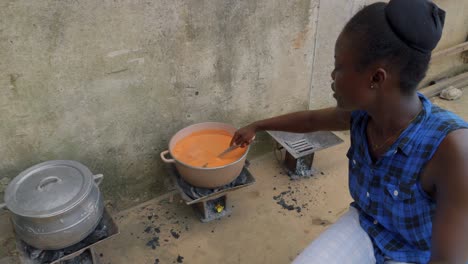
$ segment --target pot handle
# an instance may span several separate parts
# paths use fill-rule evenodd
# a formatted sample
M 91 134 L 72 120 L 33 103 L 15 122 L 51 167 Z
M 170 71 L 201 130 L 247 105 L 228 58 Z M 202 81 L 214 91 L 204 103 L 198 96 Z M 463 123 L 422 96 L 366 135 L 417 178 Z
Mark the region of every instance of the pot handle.
M 102 182 L 104 177 L 103 174 L 96 174 L 98 175 L 93 175 L 94 182 L 95 182 L 98 187 Z
M 169 152 L 169 150 L 164 150 L 166 151 L 161 152 L 160 156 L 163 161 L 163 162 L 168 163 L 175 163 L 175 160 L 173 159 L 168 159 L 165 157 Z

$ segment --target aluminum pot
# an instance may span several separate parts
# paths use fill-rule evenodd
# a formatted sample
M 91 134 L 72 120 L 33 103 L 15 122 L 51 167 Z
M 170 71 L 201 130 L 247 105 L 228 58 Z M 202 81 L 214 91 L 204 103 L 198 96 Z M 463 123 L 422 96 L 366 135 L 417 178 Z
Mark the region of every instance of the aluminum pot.
M 14 178 L 7 188 L 5 194 L 5 204 L 1 204 L 0 208 L 7 208 L 11 213 L 11 217 L 14 229 L 18 237 L 28 244 L 39 249 L 54 250 L 65 248 L 79 242 L 89 235 L 97 226 L 102 216 L 104 207 L 103 198 L 98 187 L 104 175 L 93 175 L 87 167 L 75 161 L 61 160 L 43 162 L 24 171 Z
M 174 163 L 179 173 L 184 180 L 193 186 L 207 188 L 215 188 L 223 186 L 230 183 L 238 176 L 239 176 L 243 168 L 250 146 L 248 147 L 243 156 L 236 161 L 225 166 L 208 168 L 198 167 L 192 166 L 181 161 L 174 157 L 173 152 L 172 152 L 177 142 L 195 132 L 202 130 L 212 129 L 219 130 L 224 130 L 233 135 L 237 129 L 229 124 L 214 122 L 208 122 L 204 123 L 200 123 L 189 126 L 177 132 L 171 139 L 169 143 L 169 150 L 163 151 L 160 156 L 165 163 Z M 174 159 L 170 159 L 166 157 L 169 152 Z

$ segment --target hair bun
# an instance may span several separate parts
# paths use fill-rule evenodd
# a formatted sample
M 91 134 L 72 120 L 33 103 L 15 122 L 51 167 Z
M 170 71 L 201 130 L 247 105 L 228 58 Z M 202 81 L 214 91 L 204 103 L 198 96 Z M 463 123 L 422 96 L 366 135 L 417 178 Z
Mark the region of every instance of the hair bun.
M 391 0 L 387 5 L 385 9 L 386 17 L 389 24 L 392 29 L 397 36 L 410 47 L 424 53 L 430 53 L 437 45 L 441 38 L 445 19 L 445 12 L 432 2 L 428 0 Z

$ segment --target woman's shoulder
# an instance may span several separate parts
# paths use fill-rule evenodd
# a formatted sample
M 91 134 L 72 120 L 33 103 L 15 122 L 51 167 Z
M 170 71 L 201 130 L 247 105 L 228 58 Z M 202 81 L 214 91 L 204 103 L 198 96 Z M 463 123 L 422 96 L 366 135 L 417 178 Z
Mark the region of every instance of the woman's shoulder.
M 433 104 L 427 118 L 426 126 L 437 127 L 437 129 L 441 131 L 446 130 L 454 130 L 462 128 L 468 128 L 468 123 L 461 117 L 453 112 Z

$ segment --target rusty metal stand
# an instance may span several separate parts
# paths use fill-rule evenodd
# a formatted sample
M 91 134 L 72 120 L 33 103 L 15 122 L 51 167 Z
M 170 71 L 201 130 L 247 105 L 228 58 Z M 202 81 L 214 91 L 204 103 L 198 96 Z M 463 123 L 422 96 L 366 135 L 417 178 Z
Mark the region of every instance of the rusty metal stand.
M 228 216 L 232 213 L 232 207 L 228 198 L 228 194 L 238 189 L 246 187 L 251 185 L 255 183 L 255 179 L 245 166 L 241 174 L 246 174 L 247 180 L 244 184 L 233 187 L 218 190 L 212 193 L 197 199 L 193 199 L 186 194 L 182 188 L 178 183 L 177 177 L 180 177 L 174 167 L 169 171 L 173 181 L 175 187 L 179 192 L 182 198 L 186 204 L 191 206 L 200 219 L 200 221 L 205 223 Z M 246 166 L 250 163 L 246 162 Z
M 284 158 L 279 159 L 284 168 L 291 179 L 296 179 L 305 178 L 316 175 L 319 172 L 313 166 L 314 156 L 317 151 L 342 143 L 344 141 L 331 132 L 324 132 L 324 131 L 309 133 L 293 133 L 277 131 L 267 131 L 276 142 L 278 146 L 274 150 L 285 150 Z

